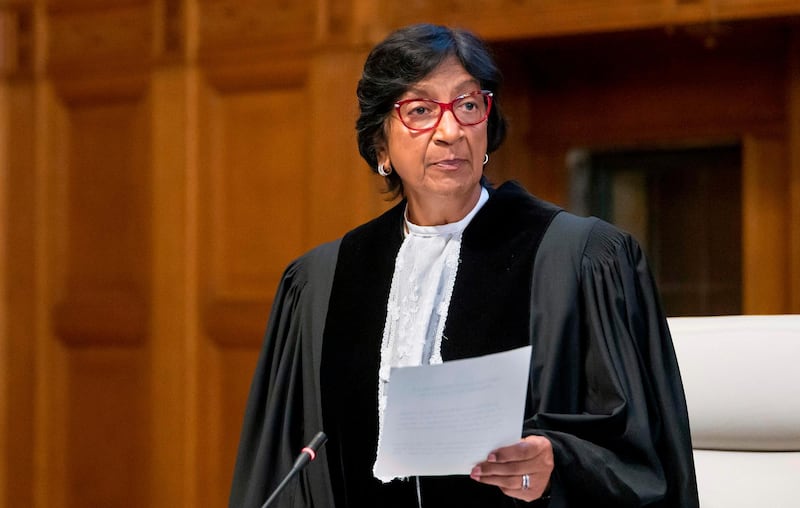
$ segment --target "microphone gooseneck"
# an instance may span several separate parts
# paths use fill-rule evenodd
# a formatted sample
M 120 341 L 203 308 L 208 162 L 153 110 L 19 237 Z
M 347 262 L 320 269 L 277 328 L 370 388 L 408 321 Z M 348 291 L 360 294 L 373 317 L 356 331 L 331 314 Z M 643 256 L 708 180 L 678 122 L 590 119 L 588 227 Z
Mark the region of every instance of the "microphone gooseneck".
M 317 451 L 326 443 L 327 437 L 324 432 L 318 432 L 306 446 L 302 448 L 291 469 L 272 493 L 262 506 L 261 508 L 266 508 L 277 499 L 280 493 L 292 477 L 300 471 L 309 463 L 315 459 L 317 455 Z

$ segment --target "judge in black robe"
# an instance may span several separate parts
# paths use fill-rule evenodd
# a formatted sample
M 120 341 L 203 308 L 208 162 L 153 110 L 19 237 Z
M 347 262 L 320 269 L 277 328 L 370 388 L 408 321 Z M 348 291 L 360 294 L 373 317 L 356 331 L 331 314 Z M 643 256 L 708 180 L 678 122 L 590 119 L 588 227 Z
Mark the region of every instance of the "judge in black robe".
M 444 362 L 532 345 L 532 361 L 522 436 L 543 436 L 551 443 L 554 463 L 547 494 L 529 506 L 694 507 L 698 505 L 686 408 L 677 363 L 651 274 L 639 246 L 629 235 L 598 219 L 577 217 L 535 198 L 513 182 L 496 188 L 463 232 L 458 271 L 446 322 L 441 354 Z M 423 507 L 510 507 L 527 505 L 496 488 L 464 476 L 427 477 L 383 483 L 371 476 L 378 436 L 377 385 L 381 341 L 395 260 L 402 241 L 406 201 L 336 241 L 314 249 L 288 266 L 278 290 L 248 400 L 230 499 L 230 507 L 259 507 L 289 470 L 300 448 L 321 429 L 330 436 L 318 459 L 296 477 L 282 494 L 279 506 L 303 508 L 400 507 Z
M 578 218 L 534 198 L 512 182 L 498 188 L 464 233 L 461 264 L 447 326 L 444 360 L 480 355 L 532 344 L 533 356 L 523 435 L 540 434 L 552 441 L 556 461 L 550 489 L 550 507 L 614 506 L 697 507 L 696 490 L 685 401 L 670 336 L 644 255 L 632 237 L 597 219 Z M 333 507 L 334 496 L 346 506 L 417 506 L 414 481 L 396 481 L 384 486 L 370 474 L 377 441 L 376 389 L 380 341 L 394 258 L 402 240 L 402 204 L 338 241 L 317 248 L 290 265 L 279 288 L 248 402 L 230 503 L 231 507 L 260 506 L 293 462 L 300 448 L 318 431 L 324 429 L 331 439 L 319 456 L 283 494 L 282 507 Z M 496 488 L 479 484 L 464 476 L 420 479 L 425 506 L 516 506 Z M 343 466 L 342 455 L 354 465 Z

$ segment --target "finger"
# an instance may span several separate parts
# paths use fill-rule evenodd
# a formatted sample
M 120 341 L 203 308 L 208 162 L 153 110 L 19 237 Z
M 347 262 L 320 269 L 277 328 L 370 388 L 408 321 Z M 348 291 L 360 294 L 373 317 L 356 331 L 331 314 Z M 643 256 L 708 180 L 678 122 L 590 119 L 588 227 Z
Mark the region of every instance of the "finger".
M 514 476 L 483 476 L 478 478 L 472 477 L 481 483 L 495 486 L 501 489 L 506 495 L 523 500 L 530 501 L 537 499 L 543 495 L 550 479 L 544 475 L 529 475 L 529 484 L 527 489 L 523 488 L 522 474 Z
M 505 447 L 499 448 L 491 452 L 487 458 L 487 462 L 494 462 L 503 463 L 530 460 L 544 453 L 552 452 L 552 446 L 550 442 L 547 438 L 540 436 L 528 436 L 516 443 Z
M 502 476 L 498 475 L 474 475 L 470 474 L 471 478 L 481 483 L 498 487 L 502 489 L 513 490 L 523 490 L 523 474 L 506 475 Z M 534 475 L 529 475 L 530 482 L 534 483 Z
M 514 487 L 524 474 L 529 474 L 531 478 L 540 478 L 548 482 L 553 470 L 553 464 L 552 460 L 544 460 L 540 461 L 525 461 L 513 463 L 501 464 L 477 464 L 470 472 L 470 476 L 474 479 L 483 482 L 499 486 L 510 488 Z
M 496 462 L 484 462 L 476 465 L 472 470 L 479 476 L 498 476 L 502 477 L 509 476 L 517 476 L 541 469 L 535 458 L 534 459 L 511 462 L 498 463 Z
M 538 436 L 529 436 L 516 444 L 498 449 L 489 454 L 487 461 L 477 464 L 481 470 L 480 475 L 494 475 L 505 476 L 520 475 L 526 473 L 545 473 L 549 475 L 553 467 L 553 459 L 552 446 L 548 439 Z

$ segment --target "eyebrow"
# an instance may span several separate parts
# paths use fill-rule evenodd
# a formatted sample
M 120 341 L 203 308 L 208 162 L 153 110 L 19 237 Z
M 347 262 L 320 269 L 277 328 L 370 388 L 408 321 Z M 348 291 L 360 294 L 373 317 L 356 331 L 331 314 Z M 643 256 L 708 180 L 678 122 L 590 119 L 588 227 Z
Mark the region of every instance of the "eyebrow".
M 480 82 L 474 78 L 470 78 L 459 83 L 454 89 L 457 90 L 463 90 L 469 87 L 475 85 L 480 91 Z M 409 94 L 416 94 L 414 98 L 431 98 L 426 96 L 422 88 L 417 87 L 412 85 L 401 96 L 401 98 Z M 458 96 L 464 93 L 470 93 L 468 92 L 463 92 L 455 94 Z

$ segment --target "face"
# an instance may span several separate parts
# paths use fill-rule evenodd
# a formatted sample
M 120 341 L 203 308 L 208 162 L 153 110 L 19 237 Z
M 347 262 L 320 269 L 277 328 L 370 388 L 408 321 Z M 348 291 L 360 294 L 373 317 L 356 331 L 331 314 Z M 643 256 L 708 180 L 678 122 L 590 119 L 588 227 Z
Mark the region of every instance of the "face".
M 461 126 L 450 111 L 445 111 L 436 129 L 422 132 L 410 130 L 398 118 L 396 112 L 392 112 L 384 124 L 386 145 L 379 151 L 379 161 L 390 166 L 401 178 L 409 206 L 409 213 L 418 210 L 447 206 L 466 208 L 466 212 L 474 205 L 480 192 L 480 182 L 483 172 L 483 161 L 487 148 L 487 121 L 471 126 Z M 454 56 L 444 61 L 427 76 L 412 86 L 400 99 L 422 98 L 448 102 L 461 95 L 481 90 L 478 81 L 466 71 Z

